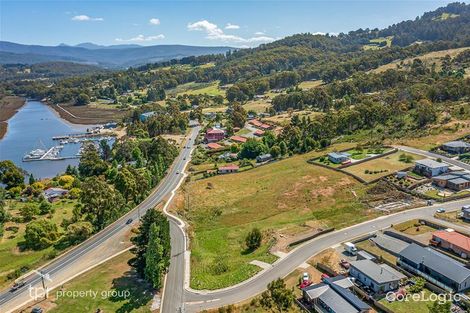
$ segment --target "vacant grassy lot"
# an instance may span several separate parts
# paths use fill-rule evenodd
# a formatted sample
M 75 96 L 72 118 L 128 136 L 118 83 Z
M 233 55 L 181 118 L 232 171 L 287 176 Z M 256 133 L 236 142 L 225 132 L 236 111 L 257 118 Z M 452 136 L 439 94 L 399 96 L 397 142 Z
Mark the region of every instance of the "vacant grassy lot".
M 431 301 L 414 301 L 410 298 L 409 301 L 397 301 L 389 303 L 385 298 L 379 301 L 379 302 L 395 313 L 426 313 L 430 312 L 428 306 L 433 304 Z M 432 292 L 427 289 L 423 289 L 423 299 L 428 299 Z
M 394 225 L 393 228 L 398 231 L 405 233 L 409 235 L 417 235 L 429 232 L 435 231 L 436 229 L 432 227 L 425 225 L 421 225 L 417 219 L 413 220 Z
M 306 117 L 307 119 L 308 117 L 312 118 L 319 115 L 323 114 L 324 113 L 305 110 L 301 111 L 297 111 L 292 114 L 286 113 L 276 115 L 266 118 L 263 119 L 263 120 L 276 124 L 280 126 L 287 126 L 290 122 L 293 114 L 294 115 L 299 115 L 300 118 Z
M 386 37 L 382 37 L 369 40 L 370 44 L 364 45 L 363 48 L 365 50 L 376 50 L 381 49 L 386 47 L 390 47 L 392 46 L 392 42 L 393 36 L 390 36 Z M 386 43 L 386 45 L 382 47 L 378 46 L 378 44 L 382 42 L 385 41 Z
M 383 259 L 395 264 L 397 259 L 395 256 L 383 250 L 372 242 L 373 241 L 367 240 L 365 240 L 360 242 L 356 243 L 357 248 L 361 249 L 373 254 L 374 255 L 381 256 Z
M 180 85 L 175 88 L 168 90 L 167 93 L 169 95 L 181 95 L 185 94 L 190 95 L 205 94 L 215 96 L 220 95 L 225 96 L 225 91 L 219 88 L 219 81 L 210 83 L 197 83 L 193 82 Z
M 321 80 L 312 80 L 308 81 L 304 81 L 299 84 L 299 87 L 302 89 L 311 89 L 322 85 L 323 83 L 323 81 Z
M 187 183 L 184 187 L 184 195 L 180 193 L 175 202 L 175 209 L 190 223 L 192 232 L 191 287 L 198 289 L 214 289 L 229 286 L 244 280 L 261 269 L 248 263 L 253 260 L 271 262 L 276 259 L 268 253 L 269 246 L 275 232 L 297 233 L 305 230 L 305 223 L 321 226 L 344 227 L 367 219 L 378 213 L 366 210 L 354 195 L 353 190 L 359 197 L 365 192 L 365 187 L 350 177 L 338 172 L 308 164 L 306 161 L 325 152 L 317 152 L 293 157 L 241 173 L 218 176 Z M 264 240 L 262 246 L 254 252 L 245 252 L 244 239 L 247 233 L 255 227 L 262 229 Z M 335 148 L 343 149 L 349 146 L 343 145 Z
M 64 296 L 66 292 L 79 291 L 92 291 L 97 292 L 96 297 L 89 292 L 87 296 L 72 298 L 73 297 L 62 296 L 58 293 L 59 289 L 52 292 L 52 298 L 48 301 L 39 306 L 47 308 L 51 308 L 49 312 L 71 312 L 72 308 L 76 313 L 94 312 L 99 308 L 104 312 L 150 312 L 150 307 L 153 294 L 148 285 L 137 277 L 127 262 L 133 255 L 129 251 L 118 256 L 65 284 L 63 287 Z M 115 293 L 109 296 L 107 292 Z M 128 296 L 123 292 L 127 292 Z
M 399 151 L 389 155 L 368 161 L 360 164 L 354 165 L 348 167 L 343 169 L 343 170 L 353 174 L 367 181 L 371 181 L 376 179 L 387 175 L 397 171 L 405 169 L 409 167 L 413 166 L 413 163 L 406 163 L 399 160 L 400 155 L 404 152 Z M 414 160 L 422 159 L 425 157 L 408 153 L 407 153 L 405 154 L 410 155 L 414 158 Z
M 117 122 L 122 120 L 123 118 L 131 113 L 131 111 L 127 109 L 120 109 L 115 106 L 111 105 L 93 104 L 81 106 L 78 106 L 61 104 L 59 108 L 57 105 L 51 105 L 50 107 L 54 109 L 62 118 L 72 123 L 79 124 L 99 124 L 116 121 Z
M 272 105 L 266 100 L 257 100 L 255 101 L 253 100 L 248 102 L 244 105 L 243 106 L 246 111 L 254 111 L 258 113 L 266 112 L 266 110 Z
M 49 256 L 53 256 L 56 252 L 53 247 L 38 251 L 30 250 L 23 250 L 21 247 L 24 240 L 24 234 L 26 223 L 7 222 L 5 225 L 5 231 L 3 235 L 0 239 L 0 288 L 4 287 L 14 281 L 13 272 L 23 268 L 25 272 L 47 261 Z M 55 213 L 50 216 L 46 215 L 37 218 L 49 218 L 59 226 L 63 218 L 70 218 L 72 214 L 72 210 L 76 201 L 68 200 L 55 202 L 53 206 Z M 7 201 L 6 206 L 7 211 L 14 216 L 18 216 L 18 209 L 25 204 L 14 201 Z M 10 278 L 8 277 L 10 273 Z

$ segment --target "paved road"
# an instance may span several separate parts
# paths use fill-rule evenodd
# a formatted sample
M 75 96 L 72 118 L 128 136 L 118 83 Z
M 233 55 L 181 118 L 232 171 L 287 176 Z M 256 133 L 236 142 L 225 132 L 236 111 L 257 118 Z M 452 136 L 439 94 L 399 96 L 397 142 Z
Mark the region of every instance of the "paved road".
M 419 218 L 427 218 L 432 220 L 437 207 L 441 207 L 445 208 L 449 211 L 458 210 L 464 205 L 470 204 L 470 200 L 469 199 L 415 209 L 410 210 L 382 217 L 347 228 L 323 235 L 304 244 L 295 249 L 284 258 L 277 261 L 270 269 L 263 271 L 254 278 L 246 282 L 230 288 L 213 292 L 198 292 L 186 289 L 184 298 L 186 302 L 185 307 L 185 312 L 197 312 L 205 309 L 214 308 L 243 301 L 260 293 L 265 289 L 268 283 L 280 277 L 284 277 L 293 271 L 300 265 L 314 255 L 326 249 L 339 243 L 347 241 L 388 227 L 392 224 L 395 224 L 409 220 Z M 177 270 L 184 271 L 183 266 Z M 166 311 L 164 306 L 165 312 L 176 312 L 174 311 Z
M 420 150 L 415 148 L 404 146 L 397 146 L 395 147 L 399 149 L 410 153 L 413 153 L 425 156 L 431 158 L 435 159 L 439 158 L 443 160 L 445 162 L 462 168 L 466 170 L 470 170 L 470 164 L 467 164 L 460 161 L 431 152 L 427 151 Z
M 183 172 L 188 160 L 189 160 L 194 141 L 200 129 L 198 126 L 193 127 L 185 148 L 181 152 L 174 162 L 167 174 L 157 188 L 139 205 L 120 219 L 86 241 L 63 255 L 58 257 L 52 262 L 41 268 L 42 273 L 47 273 L 50 277 L 52 281 L 46 281 L 47 288 L 53 288 L 58 287 L 67 281 L 81 273 L 87 271 L 98 263 L 103 261 L 122 251 L 127 248 L 125 244 L 127 235 L 130 228 L 136 224 L 141 216 L 149 209 L 154 207 L 169 195 L 178 185 L 183 178 Z M 33 300 L 29 286 L 33 288 L 33 293 L 41 287 L 41 277 L 37 274 L 33 273 L 24 278 L 26 285 L 20 289 L 14 292 L 6 290 L 0 294 L 0 312 L 10 312 Z M 174 219 L 170 219 L 172 224 L 172 230 L 176 229 Z M 125 224 L 128 219 L 134 219 L 130 225 Z M 172 237 L 178 238 L 173 233 Z M 177 242 L 175 241 L 175 247 L 177 247 Z

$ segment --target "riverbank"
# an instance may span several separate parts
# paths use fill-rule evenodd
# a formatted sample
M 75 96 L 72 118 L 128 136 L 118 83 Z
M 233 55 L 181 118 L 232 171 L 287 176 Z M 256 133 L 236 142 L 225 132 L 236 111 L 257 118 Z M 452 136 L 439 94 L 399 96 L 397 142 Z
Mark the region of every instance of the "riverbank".
M 15 115 L 18 110 L 26 103 L 25 99 L 20 97 L 14 96 L 5 96 L 0 99 L 0 139 L 2 139 L 7 132 L 8 124 L 8 120 Z
M 84 125 L 95 124 L 104 124 L 110 122 L 118 122 L 122 120 L 125 116 L 130 114 L 130 110 L 125 110 L 119 109 L 115 107 L 109 106 L 110 107 L 95 106 L 91 104 L 83 106 L 77 106 L 66 104 L 55 105 L 49 104 L 49 105 L 53 110 L 56 113 L 63 119 L 73 124 L 80 124 Z

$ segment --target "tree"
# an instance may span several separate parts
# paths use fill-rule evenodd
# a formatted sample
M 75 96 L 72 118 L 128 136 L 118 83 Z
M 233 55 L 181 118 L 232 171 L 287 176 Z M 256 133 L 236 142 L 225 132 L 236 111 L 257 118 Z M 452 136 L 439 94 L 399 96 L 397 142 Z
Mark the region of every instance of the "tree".
M 57 227 L 54 222 L 45 219 L 41 219 L 30 223 L 26 226 L 24 238 L 27 246 L 33 249 L 43 249 L 48 247 L 56 242 L 60 237 Z
M 144 274 L 146 278 L 152 285 L 156 289 L 160 289 L 162 286 L 162 276 L 166 269 L 164 257 L 164 248 L 161 243 L 160 232 L 158 228 L 154 222 L 150 228 L 148 245 L 145 254 L 145 265 Z
M 78 243 L 83 241 L 92 235 L 93 231 L 93 226 L 90 222 L 82 221 L 81 222 L 77 222 L 69 225 L 67 227 L 66 233 L 66 237 L 65 237 L 70 244 Z
M 150 235 L 150 229 L 153 224 L 158 225 L 158 227 L 160 242 L 163 248 L 162 254 L 165 266 L 165 267 L 169 266 L 171 249 L 169 223 L 166 217 L 160 212 L 152 209 L 147 211 L 145 215 L 141 219 L 141 223 L 137 232 L 136 236 L 132 237 L 131 240 L 135 247 L 132 251 L 135 255 L 135 258 L 131 259 L 130 263 L 142 277 L 145 277 L 146 259 L 145 255 L 148 247 Z
M 32 220 L 34 216 L 38 215 L 40 212 L 38 206 L 32 203 L 30 203 L 23 206 L 19 209 L 21 215 L 23 219 L 23 221 L 27 222 Z
M 126 209 L 123 197 L 120 192 L 100 178 L 92 176 L 84 181 L 80 194 L 80 201 L 78 213 L 93 225 L 95 230 L 100 230 L 118 218 Z
M 270 150 L 270 154 L 271 154 L 273 158 L 276 158 L 280 156 L 281 154 L 281 150 L 279 146 L 275 145 L 273 146 L 272 146 Z
M 417 105 L 415 114 L 415 118 L 419 127 L 421 127 L 425 126 L 430 123 L 435 122 L 437 118 L 437 113 L 433 105 L 430 101 L 426 100 L 420 100 Z
M 39 209 L 39 214 L 44 215 L 52 212 L 52 206 L 48 201 L 44 200 L 40 202 Z
M 88 95 L 84 93 L 80 93 L 77 97 L 75 103 L 77 105 L 87 105 L 90 101 L 90 99 Z
M 244 127 L 247 118 L 246 116 L 246 112 L 243 107 L 239 104 L 235 102 L 232 106 L 232 112 L 230 117 L 232 122 L 233 127 L 237 127 L 241 128 Z
M 126 168 L 122 168 L 118 173 L 116 176 L 115 181 L 115 186 L 117 190 L 119 190 L 124 197 L 126 201 L 130 201 L 135 199 L 137 190 L 137 182 L 133 174 Z
M 262 235 L 261 231 L 257 228 L 253 228 L 247 235 L 245 239 L 245 243 L 247 248 L 249 251 L 253 251 L 260 247 L 262 240 Z
M 29 184 L 32 185 L 36 181 L 32 173 L 31 173 L 29 177 Z
M 438 300 L 436 300 L 432 305 L 428 305 L 429 311 L 429 313 L 447 313 L 451 312 L 451 303 L 450 301 L 446 301 L 445 304 Z
M 295 297 L 292 289 L 288 289 L 282 279 L 278 277 L 278 279 L 268 284 L 267 288 L 268 290 L 262 293 L 260 302 L 262 306 L 268 309 L 275 307 L 279 312 L 288 311 L 291 307 L 294 301 Z
M 4 224 L 7 220 L 7 213 L 5 209 L 4 195 L 4 191 L 1 188 L 0 191 L 0 239 L 3 233 L 3 228 Z
M 281 141 L 279 145 L 280 151 L 280 155 L 283 156 L 287 154 L 288 150 L 286 143 L 283 141 Z
M 3 160 L 5 161 L 0 161 L 0 181 L 5 185 L 7 190 L 13 187 L 22 186 L 23 186 L 24 182 L 24 177 L 21 169 L 18 168 L 12 161 L 8 160 Z
M 239 158 L 242 159 L 253 159 L 262 154 L 266 153 L 268 149 L 267 148 L 262 142 L 252 138 L 249 138 L 241 147 L 241 149 L 239 153 Z
M 102 160 L 97 150 L 93 144 L 89 144 L 84 147 L 84 150 L 80 158 L 80 162 L 78 168 L 80 175 L 84 177 L 97 176 L 103 174 L 107 170 L 107 166 L 106 162 Z
M 102 139 L 99 144 L 101 152 L 102 159 L 105 161 L 108 161 L 111 156 L 111 148 L 108 143 L 108 140 Z

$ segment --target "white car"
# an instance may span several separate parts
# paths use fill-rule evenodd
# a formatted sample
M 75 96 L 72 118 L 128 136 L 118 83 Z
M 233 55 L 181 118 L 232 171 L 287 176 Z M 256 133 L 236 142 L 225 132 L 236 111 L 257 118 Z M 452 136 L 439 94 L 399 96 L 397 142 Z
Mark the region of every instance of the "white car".
M 447 211 L 443 208 L 440 208 L 435 211 L 438 213 L 444 213 Z

